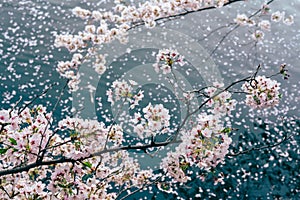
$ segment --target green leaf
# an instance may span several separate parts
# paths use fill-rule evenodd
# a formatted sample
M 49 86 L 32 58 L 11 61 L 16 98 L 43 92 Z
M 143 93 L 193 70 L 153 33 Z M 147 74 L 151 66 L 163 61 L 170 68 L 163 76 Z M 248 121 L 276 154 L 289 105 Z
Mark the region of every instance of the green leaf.
M 221 133 L 230 133 L 232 129 L 229 127 L 224 128 L 222 131 L 221 129 Z
M 68 186 L 64 184 L 60 183 L 57 184 L 57 185 L 62 188 L 67 188 Z
M 13 145 L 17 145 L 17 141 L 13 138 L 9 138 L 10 143 Z
M 259 99 L 255 94 L 253 97 L 254 101 L 256 101 L 256 103 L 260 105 L 261 103 Z
M 0 149 L 0 154 L 5 154 L 7 152 L 8 148 L 4 149 Z
M 189 167 L 189 163 L 185 162 L 187 163 L 184 163 L 180 164 L 180 168 L 185 172 Z
M 83 165 L 89 168 L 92 168 L 92 164 L 89 162 L 83 162 Z

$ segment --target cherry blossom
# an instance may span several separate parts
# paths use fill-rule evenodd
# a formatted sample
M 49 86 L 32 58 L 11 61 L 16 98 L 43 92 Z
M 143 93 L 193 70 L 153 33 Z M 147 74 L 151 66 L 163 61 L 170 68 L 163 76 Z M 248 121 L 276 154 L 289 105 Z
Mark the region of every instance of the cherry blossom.
M 248 18 L 249 17 L 245 14 L 238 14 L 236 18 L 234 19 L 234 23 L 235 22 L 240 25 L 251 25 L 255 22 L 252 22 L 252 20 Z
M 271 21 L 264 19 L 256 18 L 258 19 L 253 19 L 252 20 L 253 16 L 248 17 L 246 14 L 238 14 L 234 21 L 237 25 L 242 26 L 248 26 L 249 28 L 254 27 L 255 29 L 251 35 L 252 39 L 256 41 L 257 42 L 261 43 L 264 38 L 264 32 L 262 31 L 270 31 L 271 29 L 271 22 L 278 22 L 283 21 L 284 24 L 289 25 L 293 24 L 294 20 L 292 15 L 285 17 L 285 12 L 284 12 L 277 11 L 272 13 L 270 17 Z M 263 15 L 269 15 L 269 13 L 270 9 L 268 5 L 264 4 L 261 9 L 262 16 Z
M 1 124 L 8 123 L 10 116 L 9 115 L 9 111 L 7 110 L 0 110 L 0 122 Z
M 100 55 L 97 55 L 94 64 L 93 62 L 94 66 L 92 67 L 94 67 L 96 72 L 101 75 L 106 71 L 106 64 L 105 66 L 106 62 L 105 55 L 98 54 Z
M 112 106 L 116 101 L 123 99 L 125 103 L 126 101 L 129 102 L 131 110 L 132 109 L 144 98 L 143 91 L 141 90 L 139 90 L 135 95 L 132 87 L 136 85 L 136 83 L 132 81 L 129 81 L 129 83 L 124 80 L 118 81 L 120 80 L 117 80 L 113 82 L 111 87 L 108 91 L 107 89 L 106 95 L 108 96 L 108 102 L 111 102 Z
M 79 7 L 75 7 L 73 10 L 73 14 L 77 16 L 83 18 L 81 19 L 85 19 L 89 17 L 90 15 L 91 17 L 91 12 L 89 10 L 83 9 Z
M 171 73 L 171 72 L 173 65 L 178 64 L 181 66 L 182 66 L 185 64 L 184 57 L 177 52 L 176 50 L 168 49 L 162 49 L 164 50 L 159 50 L 158 54 L 156 56 L 156 63 L 152 65 L 157 73 L 161 70 L 162 70 L 163 74 L 166 74 Z
M 0 164 L 4 168 L 9 167 L 23 163 L 31 163 L 35 161 L 40 153 L 42 148 L 43 150 L 46 146 L 47 142 L 50 138 L 52 131 L 48 129 L 48 123 L 52 123 L 52 119 L 50 115 L 46 113 L 46 108 L 42 106 L 38 106 L 30 111 L 28 109 L 24 109 L 19 115 L 15 112 L 11 112 L 11 116 L 7 120 L 7 125 L 3 127 L 5 135 L 1 135 L 0 140 L 3 145 L 1 149 L 7 153 L 0 155 L 2 161 L 6 161 Z
M 258 25 L 261 29 L 268 31 L 270 31 L 271 27 L 270 21 L 268 20 L 263 20 L 259 22 Z
M 112 11 L 102 11 L 94 10 L 92 11 L 78 7 L 75 7 L 72 11 L 74 15 L 84 20 L 92 20 L 92 22 L 100 22 L 100 26 L 95 24 L 90 24 L 86 25 L 84 31 L 74 35 L 66 34 L 56 35 L 55 44 L 56 47 L 65 47 L 71 52 L 81 51 L 85 49 L 88 52 L 93 51 L 94 47 L 89 47 L 90 43 L 97 45 L 108 43 L 116 39 L 123 43 L 127 43 L 127 31 L 130 27 L 140 23 L 144 23 L 145 27 L 152 28 L 156 26 L 156 20 L 162 17 L 178 14 L 181 12 L 189 10 L 197 10 L 202 7 L 210 7 L 208 6 L 222 7 L 229 0 L 219 0 L 213 1 L 209 0 L 201 1 L 197 0 L 189 1 L 162 1 L 152 0 L 141 3 L 136 6 L 121 4 L 116 4 Z M 79 82 L 76 77 L 76 71 L 73 76 L 69 75 L 67 78 L 71 79 L 69 86 L 72 92 L 78 90 L 77 86 Z M 93 65 L 97 73 L 103 74 L 106 69 L 105 62 L 96 62 Z M 69 63 L 63 64 L 64 63 L 59 63 L 57 71 L 59 71 L 62 75 L 68 68 Z M 162 66 L 163 73 L 170 73 L 170 63 Z M 177 58 L 175 62 L 179 62 L 180 66 L 184 64 L 181 58 Z M 174 59 L 176 57 L 172 56 L 170 58 Z
M 259 30 L 256 30 L 255 32 L 251 34 L 251 37 L 255 40 L 259 42 L 263 40 L 264 39 L 264 35 L 265 35 L 263 31 Z
M 284 17 L 283 22 L 287 25 L 292 25 L 294 22 L 294 17 L 291 15 L 287 17 Z
M 271 20 L 275 22 L 279 22 L 283 19 L 284 13 L 280 12 L 281 11 L 277 11 L 273 13 L 272 12 L 271 19 Z
M 274 106 L 278 104 L 281 96 L 279 92 L 280 88 L 280 83 L 279 83 L 275 80 L 273 80 L 264 76 L 259 76 L 254 79 L 247 82 L 242 86 L 243 90 L 247 93 L 246 98 L 246 104 L 254 108 L 258 108 L 260 109 Z
M 153 105 L 150 103 L 142 110 L 143 112 L 143 117 L 141 113 L 136 113 L 135 112 L 134 117 L 131 121 L 133 122 L 134 132 L 136 132 L 140 138 L 150 137 L 151 136 L 153 137 L 159 134 L 167 132 L 169 129 L 170 123 L 170 119 L 169 110 L 165 108 L 162 104 Z
M 208 87 L 205 91 L 209 98 L 207 104 L 207 106 L 214 108 L 212 112 L 217 115 L 219 114 L 222 115 L 230 114 L 231 111 L 235 109 L 235 106 L 237 102 L 233 99 L 231 98 L 232 94 L 230 92 L 226 91 L 221 92 L 218 90 L 222 89 L 223 86 L 224 88 L 224 84 L 221 84 L 216 82 L 212 85 L 214 85 L 214 87 Z
M 162 169 L 177 182 L 186 182 L 190 179 L 187 174 L 189 167 L 194 166 L 199 168 L 208 172 L 213 168 L 215 168 L 219 163 L 223 163 L 225 156 L 228 152 L 229 146 L 232 142 L 231 138 L 227 134 L 227 130 L 231 129 L 226 128 L 221 125 L 221 119 L 216 115 L 208 115 L 203 113 L 198 116 L 198 120 L 196 125 L 191 131 L 186 134 L 183 134 L 182 137 L 183 142 L 177 147 L 175 152 L 169 152 L 168 156 L 163 159 L 161 166 Z M 217 182 L 222 182 L 221 176 Z
M 150 101 L 143 109 L 138 106 L 143 99 L 144 95 L 140 85 L 134 81 L 121 79 L 114 81 L 106 92 L 108 102 L 113 105 L 117 102 L 121 104 L 129 104 L 128 109 L 132 112 L 129 120 L 133 130 L 139 138 L 139 144 L 127 140 L 126 130 L 123 123 L 118 124 L 116 119 L 104 122 L 72 116 L 67 116 L 57 122 L 51 118 L 55 109 L 50 112 L 44 105 L 35 105 L 31 102 L 22 107 L 14 106 L 9 109 L 0 109 L 0 171 L 6 175 L 1 176 L 0 186 L 0 199 L 116 199 L 123 193 L 142 190 L 145 186 L 156 184 L 160 190 L 177 195 L 176 191 L 172 188 L 172 184 L 189 182 L 193 173 L 193 167 L 199 169 L 201 173 L 195 175 L 201 180 L 205 181 L 205 175 L 213 170 L 224 161 L 232 141 L 230 133 L 233 129 L 230 125 L 224 124 L 224 117 L 230 117 L 237 103 L 233 98 L 233 93 L 224 84 L 215 82 L 210 86 L 190 91 L 180 88 L 187 111 L 186 116 L 179 126 L 173 129 L 170 123 L 173 114 L 162 104 L 155 104 Z M 110 43 L 114 40 L 118 40 L 122 43 L 126 43 L 129 30 L 137 26 L 144 25 L 148 28 L 152 28 L 156 26 L 161 18 L 209 7 L 223 7 L 229 0 L 179 0 L 171 1 L 151 0 L 135 4 L 122 4 L 118 1 L 111 11 L 100 10 L 89 10 L 77 7 L 72 10 L 73 14 L 87 22 L 83 30 L 73 35 L 68 33 L 55 36 L 55 46 L 67 48 L 73 55 L 71 61 L 59 61 L 56 70 L 63 77 L 68 79 L 67 83 L 70 91 L 78 91 L 81 78 L 78 70 L 84 61 L 91 60 L 91 67 L 100 75 L 110 68 L 106 68 L 106 55 L 98 55 L 98 49 L 103 48 L 102 44 Z M 265 76 L 258 76 L 256 73 L 250 77 L 233 83 L 245 82 L 242 86 L 242 91 L 247 94 L 245 103 L 253 108 L 261 109 L 276 106 L 281 98 L 280 89 L 280 83 Z M 287 25 L 291 25 L 294 21 L 293 15 L 285 16 L 284 12 L 279 11 L 269 14 L 269 8 L 266 4 L 262 6 L 261 14 L 266 15 L 271 20 L 249 17 L 245 14 L 238 14 L 234 21 L 236 26 L 243 26 L 250 29 L 252 38 L 257 42 L 263 41 L 265 31 L 271 31 L 271 23 L 281 21 Z M 179 84 L 173 71 L 187 64 L 183 56 L 175 49 L 160 49 L 156 57 L 156 63 L 152 64 L 157 73 L 172 74 L 170 83 Z M 146 154 L 148 148 L 162 148 L 173 143 L 178 143 L 174 151 L 169 151 L 160 163 L 159 174 L 150 169 L 142 169 L 136 159 L 131 156 L 129 150 L 143 150 Z M 190 102 L 194 99 L 205 102 L 195 110 L 191 111 Z M 213 180 L 215 184 L 223 184 L 224 174 L 220 172 Z M 169 137 L 163 143 L 156 142 L 158 136 L 166 133 Z M 287 78 L 285 63 L 280 68 L 280 74 Z

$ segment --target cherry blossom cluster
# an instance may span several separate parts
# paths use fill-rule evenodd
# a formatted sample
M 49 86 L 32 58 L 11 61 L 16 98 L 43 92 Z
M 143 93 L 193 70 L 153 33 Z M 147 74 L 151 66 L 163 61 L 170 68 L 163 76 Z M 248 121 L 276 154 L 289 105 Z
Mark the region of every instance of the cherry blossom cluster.
M 106 153 L 99 157 L 93 157 L 86 159 L 80 164 L 71 164 L 65 163 L 57 166 L 52 172 L 50 184 L 46 188 L 50 190 L 52 195 L 62 198 L 64 197 L 82 199 L 115 199 L 118 195 L 114 192 L 109 192 L 112 184 L 115 187 L 123 187 L 123 189 L 134 187 L 139 187 L 149 180 L 152 176 L 152 170 L 140 170 L 138 163 L 132 159 L 126 151 L 118 151 L 120 152 Z M 72 143 L 64 144 L 61 148 L 63 152 L 68 152 L 64 156 L 69 157 L 76 160 L 82 158 L 87 157 L 92 154 L 100 151 L 104 149 L 106 144 L 111 148 L 120 146 L 123 141 L 123 133 L 122 128 L 118 125 L 114 125 L 108 128 L 105 128 L 104 124 L 93 120 L 84 120 L 76 118 L 68 118 L 59 122 L 60 130 L 71 130 L 69 137 L 72 139 Z M 88 175 L 88 179 L 83 178 Z M 62 142 L 65 143 L 66 139 Z
M 256 20 L 250 18 L 245 14 L 238 14 L 236 18 L 234 20 L 235 23 L 242 26 L 254 27 L 254 29 L 255 29 L 251 35 L 252 39 L 253 39 L 258 42 L 260 42 L 264 39 L 264 35 L 265 35 L 264 31 L 270 31 L 271 29 L 271 22 L 278 22 L 283 21 L 284 24 L 288 25 L 292 25 L 294 22 L 294 18 L 292 15 L 286 16 L 284 12 L 277 11 L 270 14 L 270 17 L 269 15 L 270 11 L 270 9 L 268 5 L 264 4 L 262 7 L 261 12 L 261 16 L 269 16 L 270 19 L 263 19 L 259 18 Z
M 134 187 L 138 188 L 149 181 L 153 175 L 151 170 L 140 170 L 138 163 L 131 158 L 126 151 L 121 151 L 114 153 L 106 153 L 100 158 L 95 158 L 89 159 L 80 164 L 58 164 L 52 171 L 50 184 L 46 187 L 49 191 L 48 195 L 62 199 L 115 199 L 118 197 L 116 192 L 118 188 L 127 189 Z M 113 189 L 112 186 L 114 187 L 114 191 L 110 191 Z
M 97 73 L 101 75 L 102 74 L 106 71 L 106 64 L 105 66 L 106 62 L 105 55 L 99 54 L 98 54 L 94 57 L 96 57 L 94 64 L 93 62 L 93 67 Z
M 215 168 L 218 164 L 224 161 L 224 158 L 228 151 L 229 146 L 232 141 L 230 137 L 226 134 L 230 131 L 230 127 L 223 127 L 221 118 L 216 115 L 203 113 L 198 116 L 197 124 L 191 131 L 192 141 L 188 148 L 189 149 L 187 153 L 192 159 L 192 163 L 197 165 L 198 167 L 206 170 L 210 170 L 211 168 Z
M 112 185 L 116 188 L 129 189 L 133 187 L 138 188 L 149 181 L 153 178 L 153 174 L 151 170 L 141 170 L 137 162 L 132 159 L 126 151 L 117 151 L 97 156 L 92 155 L 109 148 L 116 148 L 120 146 L 124 140 L 122 127 L 115 124 L 107 127 L 102 123 L 95 120 L 86 120 L 68 117 L 60 121 L 56 131 L 50 130 L 49 124 L 53 122 L 50 114 L 46 112 L 46 108 L 42 106 L 37 106 L 32 109 L 26 108 L 18 114 L 16 110 L 0 110 L 0 126 L 1 130 L 0 141 L 0 166 L 2 170 L 6 170 L 34 163 L 39 159 L 43 162 L 52 161 L 58 159 L 73 159 L 75 162 L 64 162 L 53 165 L 38 166 L 29 170 L 29 171 L 7 175 L 1 177 L 1 186 L 0 199 L 7 199 L 12 198 L 25 199 L 114 199 L 117 197 L 117 193 L 111 191 Z
M 32 169 L 26 172 L 3 176 L 1 178 L 1 188 L 0 199 L 6 199 L 12 197 L 16 199 L 96 199 L 116 199 L 117 197 L 116 189 L 129 189 L 133 187 L 138 188 L 150 181 L 153 176 L 152 170 L 140 170 L 138 163 L 131 158 L 126 151 L 122 151 L 114 153 L 106 153 L 100 158 L 95 157 L 82 162 L 66 163 L 61 163 L 54 166 L 45 166 Z M 114 185 L 114 191 L 111 191 Z
M 92 11 L 78 7 L 73 9 L 73 14 L 81 18 L 81 19 L 89 21 L 83 30 L 74 35 L 68 34 L 56 34 L 55 45 L 57 47 L 65 47 L 71 52 L 87 52 L 88 57 L 97 57 L 97 48 L 102 44 L 109 43 L 116 39 L 122 43 L 126 43 L 128 39 L 127 35 L 127 31 L 136 25 L 143 24 L 149 28 L 156 26 L 156 20 L 160 18 L 178 14 L 183 12 L 195 10 L 205 7 L 213 6 L 218 7 L 222 7 L 229 0 L 199 0 L 177 1 L 176 0 L 168 1 L 153 0 L 135 5 L 127 5 L 118 3 L 113 7 L 112 11 L 102 11 L 94 10 Z M 79 74 L 76 73 L 77 69 L 67 75 L 60 72 L 69 67 L 69 62 L 60 62 L 58 65 L 58 70 L 61 74 L 63 76 L 70 79 L 69 86 L 72 92 L 78 90 Z M 92 64 L 98 74 L 103 74 L 106 69 L 105 63 L 105 59 L 100 59 L 97 60 Z M 163 65 L 163 72 L 168 73 L 170 67 L 167 65 Z M 176 61 L 183 65 L 183 62 L 178 57 Z M 73 64 L 70 65 L 74 67 Z
M 272 13 L 271 18 L 272 21 L 277 22 L 283 21 L 284 24 L 288 25 L 292 25 L 294 22 L 294 17 L 291 15 L 287 16 L 286 17 L 285 12 L 275 11 L 277 12 Z
M 66 78 L 69 79 L 68 85 L 71 91 L 75 91 L 78 90 L 78 85 L 80 82 L 80 76 L 78 72 L 78 68 L 81 63 L 82 63 L 83 59 L 83 58 L 82 54 L 78 53 L 75 53 L 73 56 L 71 61 L 60 61 L 57 66 L 57 70 L 60 74 L 61 76 Z
M 88 47 L 90 41 L 93 46 L 98 44 L 107 43 L 113 40 L 114 36 L 120 37 L 126 32 L 119 33 L 117 29 L 112 29 L 109 33 L 105 33 L 108 27 L 104 20 L 101 24 L 97 29 L 94 25 L 87 25 L 84 31 L 75 36 L 69 35 L 56 35 L 55 46 L 58 47 L 65 47 L 71 52 L 75 52 L 79 50 L 81 51 L 86 47 Z M 71 61 L 63 62 L 58 62 L 57 70 L 61 76 L 71 79 L 70 80 L 68 85 L 72 92 L 78 90 L 79 78 L 78 67 L 82 62 L 84 60 L 81 54 L 75 53 Z M 93 67 L 98 74 L 101 75 L 105 72 L 106 68 L 105 64 L 106 64 L 105 56 L 96 54 L 96 48 L 89 48 L 87 50 L 89 57 L 94 56 L 95 60 L 93 63 Z
M 54 43 L 56 47 L 63 47 L 67 48 L 70 52 L 75 52 L 79 50 L 82 50 L 88 47 L 90 43 L 93 46 L 97 45 L 111 42 L 112 40 L 117 39 L 121 42 L 123 43 L 127 41 L 126 38 L 127 34 L 126 32 L 128 28 L 129 30 L 129 26 L 125 25 L 121 25 L 117 27 L 113 28 L 109 28 L 109 24 L 105 20 L 101 20 L 100 24 L 96 25 L 92 24 L 88 25 L 86 25 L 84 30 L 80 32 L 76 35 L 65 34 L 61 35 L 56 35 L 55 43 Z
M 181 66 L 183 66 L 185 64 L 184 57 L 177 52 L 176 50 L 170 49 L 161 49 L 163 50 L 159 50 L 158 54 L 156 56 L 156 63 L 153 64 L 153 67 L 158 74 L 161 69 L 164 75 L 165 74 L 171 73 L 172 68 L 174 64 L 178 64 Z
M 70 52 L 74 52 L 85 47 L 86 45 L 81 37 L 68 34 L 63 34 L 65 35 L 56 35 L 56 37 L 54 43 L 55 47 L 63 47 L 67 48 Z
M 94 120 L 84 120 L 76 118 L 66 118 L 58 123 L 58 130 L 67 132 L 65 136 L 60 136 L 56 134 L 49 128 L 52 121 L 51 114 L 46 112 L 46 108 L 40 105 L 32 109 L 26 108 L 18 115 L 16 111 L 4 110 L 0 110 L 0 116 L 1 136 L 0 134 L 1 152 L 0 157 L 2 161 L 0 164 L 3 169 L 6 169 L 12 166 L 17 166 L 23 164 L 29 164 L 44 156 L 45 159 L 51 159 L 57 156 L 62 156 L 75 159 L 87 157 L 97 151 L 103 150 L 106 139 L 114 146 L 120 145 L 123 141 L 123 133 L 121 127 L 114 124 L 110 130 L 104 126 L 104 124 Z M 49 145 L 56 146 L 51 148 L 53 150 L 50 155 L 47 152 Z
M 215 82 L 214 84 L 213 82 L 213 87 L 207 87 L 209 88 L 205 89 L 205 92 L 209 99 L 206 105 L 209 107 L 213 108 L 212 113 L 216 115 L 221 115 L 230 114 L 230 113 L 233 109 L 234 111 L 237 101 L 231 98 L 232 94 L 228 91 L 224 91 L 220 92 L 224 86 L 224 84 L 219 83 Z
M 19 115 L 16 110 L 0 110 L 0 124 L 1 130 L 0 141 L 1 147 L 0 160 L 3 162 L 0 162 L 0 167 L 3 169 L 11 168 L 13 166 L 18 166 L 27 163 L 25 164 L 31 163 L 36 161 L 46 146 L 49 139 L 53 132 L 48 129 L 48 125 L 52 120 L 50 113 L 46 113 L 46 108 L 40 105 L 31 110 L 28 108 L 24 109 Z
M 246 94 L 247 92 L 246 99 L 246 104 L 253 108 L 261 109 L 262 108 L 272 107 L 278 104 L 281 97 L 281 94 L 279 93 L 280 87 L 280 83 L 279 83 L 275 80 L 273 80 L 264 76 L 258 76 L 254 79 L 249 81 L 250 82 L 245 82 L 242 87 L 242 88 Z
M 219 164 L 224 162 L 225 155 L 228 153 L 229 146 L 232 141 L 228 134 L 230 132 L 230 128 L 223 127 L 222 122 L 220 115 L 202 113 L 197 117 L 197 122 L 193 128 L 182 135 L 182 143 L 176 148 L 175 152 L 169 152 L 167 157 L 162 160 L 161 167 L 175 182 L 179 182 L 183 183 L 186 182 L 190 179 L 191 167 L 196 167 L 203 171 L 204 174 L 209 172 Z M 222 182 L 221 178 L 216 180 Z
M 1 186 L 2 190 L 0 193 L 0 198 L 3 199 L 39 199 L 37 198 L 44 199 L 50 199 L 47 192 L 43 190 L 46 188 L 46 184 L 41 181 L 41 180 L 47 176 L 46 173 L 45 168 L 41 168 L 40 170 L 30 170 L 29 172 L 25 172 L 11 175 L 3 176 L 1 178 Z M 35 180 L 34 176 L 38 176 L 40 178 L 37 180 Z M 4 188 L 6 192 L 3 191 Z
M 150 0 L 143 3 L 139 3 L 138 5 L 130 5 L 122 4 L 116 0 L 116 5 L 113 10 L 115 12 L 107 11 L 102 12 L 98 11 L 91 11 L 77 7 L 73 9 L 73 13 L 77 16 L 83 19 L 87 19 L 90 18 L 96 21 L 104 20 L 118 24 L 122 24 L 125 23 L 130 24 L 138 22 L 144 22 L 147 27 L 152 27 L 156 25 L 155 20 L 159 18 L 177 14 L 187 11 L 196 10 L 205 7 L 213 6 L 218 7 L 222 7 L 229 0 L 195 0 L 179 1 L 175 0 L 167 1 L 154 0 Z
M 142 114 L 138 112 L 134 114 L 134 118 L 132 119 L 135 134 L 136 133 L 141 138 L 150 137 L 154 137 L 158 134 L 161 134 L 166 132 L 169 131 L 170 121 L 170 117 L 169 110 L 165 108 L 162 104 L 153 105 L 150 103 L 144 108 L 143 109 L 143 117 Z
M 61 145 L 57 148 L 57 152 L 68 158 L 76 159 L 83 158 L 87 157 L 93 153 L 103 150 L 108 133 L 108 129 L 103 125 L 105 124 L 99 122 L 95 120 L 85 120 L 78 118 L 72 118 L 67 117 L 67 118 L 62 120 L 58 123 L 59 127 L 59 130 L 65 131 L 69 132 L 64 139 L 59 140 L 57 139 L 56 143 L 65 145 Z M 118 139 L 122 140 L 122 137 Z M 115 141 L 119 143 L 121 141 Z
M 187 170 L 190 166 L 190 164 L 188 161 L 188 160 L 182 152 L 178 151 L 175 152 L 168 152 L 167 157 L 166 157 L 162 160 L 160 168 L 164 170 L 164 172 L 166 172 L 168 176 L 172 177 L 175 183 L 176 182 L 184 183 L 192 179 L 186 174 Z M 159 188 L 159 189 L 164 190 L 166 189 Z
M 137 86 L 137 84 L 135 81 L 129 80 L 128 82 L 124 80 L 118 81 L 120 80 L 117 80 L 113 82 L 111 87 L 106 93 L 108 97 L 108 102 L 111 102 L 112 106 L 116 101 L 122 100 L 125 102 L 129 102 L 130 106 L 131 109 L 135 108 L 143 98 L 144 96 L 143 91 L 141 90 L 138 91 L 136 95 L 135 93 L 134 95 L 133 86 Z

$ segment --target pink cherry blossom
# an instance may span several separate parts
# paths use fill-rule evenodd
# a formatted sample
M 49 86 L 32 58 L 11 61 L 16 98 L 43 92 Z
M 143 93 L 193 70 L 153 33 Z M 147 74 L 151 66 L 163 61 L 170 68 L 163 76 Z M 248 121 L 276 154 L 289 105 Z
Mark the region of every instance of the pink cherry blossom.
M 162 49 L 164 50 L 159 50 L 158 54 L 156 56 L 156 63 L 153 64 L 153 67 L 158 74 L 161 69 L 164 75 L 165 74 L 171 73 L 171 72 L 173 65 L 178 64 L 181 66 L 182 66 L 185 64 L 184 57 L 177 52 L 176 50 L 168 49 Z
M 262 109 L 260 108 L 266 108 L 274 106 L 278 104 L 280 99 L 280 92 L 279 94 L 280 87 L 280 83 L 279 83 L 275 80 L 273 80 L 264 76 L 259 76 L 254 79 L 255 80 L 250 80 L 250 81 L 243 84 L 242 89 L 247 93 L 246 98 L 246 104 L 250 106 L 250 107 Z

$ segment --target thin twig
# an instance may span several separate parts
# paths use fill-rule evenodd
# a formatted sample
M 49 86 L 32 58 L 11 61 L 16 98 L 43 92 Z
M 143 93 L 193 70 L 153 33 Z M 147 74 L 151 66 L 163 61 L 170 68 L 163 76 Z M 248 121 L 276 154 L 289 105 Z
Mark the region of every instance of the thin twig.
M 43 91 L 41 91 L 43 92 L 37 95 L 28 103 L 23 103 L 25 104 L 23 108 L 19 108 L 18 114 L 22 113 L 22 111 L 23 111 L 29 106 L 32 104 L 33 104 L 34 101 L 40 97 L 44 95 L 55 85 L 57 85 L 57 83 L 52 83 L 54 84 L 50 84 L 50 86 Z
M 265 149 L 270 149 L 276 147 L 289 140 L 298 133 L 296 133 L 296 132 L 288 136 L 285 136 L 281 141 L 274 144 L 269 145 L 265 145 L 257 147 L 254 147 L 246 150 L 231 154 L 227 154 L 226 156 L 236 156 L 245 154 L 249 153 L 253 151 L 257 151 Z
M 40 161 L 42 161 L 46 152 L 46 149 L 50 142 L 52 138 L 56 133 L 56 131 L 53 132 L 50 136 L 46 144 L 44 149 L 43 150 L 41 149 L 42 145 L 42 142 L 45 134 L 47 130 L 49 125 L 51 125 L 51 122 L 48 120 L 41 138 L 39 148 L 39 153 L 38 153 L 39 155 L 42 151 L 42 155 L 41 156 L 37 158 L 37 162 Z M 69 82 L 69 79 L 65 84 L 63 88 L 61 89 L 60 94 L 51 112 L 50 119 L 52 118 L 53 114 L 57 107 L 63 95 L 64 91 L 66 88 Z
M 134 194 L 140 191 L 146 187 L 151 185 L 160 181 L 165 174 L 162 174 L 162 175 L 158 177 L 154 180 L 153 181 L 149 181 L 149 183 L 145 183 L 140 187 L 121 198 L 120 199 L 120 200 L 124 200 Z M 120 191 L 122 192 L 118 194 L 117 199 L 122 193 L 123 192 L 127 190 L 129 189 L 124 189 L 126 190 Z
M 122 105 L 118 111 L 116 115 L 117 116 L 114 116 L 113 120 L 109 128 L 105 142 L 104 147 L 104 149 L 107 149 L 107 144 L 109 139 L 110 133 L 113 127 L 113 126 L 116 122 L 117 118 L 120 114 L 123 107 L 126 101 L 126 98 L 125 98 L 122 103 Z
M 219 30 L 230 27 L 230 26 L 235 24 L 236 23 L 232 23 L 222 26 L 218 27 L 211 31 L 204 37 L 198 40 L 198 42 L 202 41 L 206 39 L 211 36 L 211 35 Z
M 235 26 L 225 34 L 217 44 L 213 50 L 210 54 L 211 57 L 215 52 L 216 52 L 219 47 L 230 34 L 235 30 L 241 26 L 239 24 L 235 24 L 237 25 Z M 258 14 L 262 11 L 262 8 L 259 9 L 248 17 L 250 19 L 257 15 Z M 275 0 L 271 0 L 267 2 L 266 5 L 272 4 L 271 3 Z

